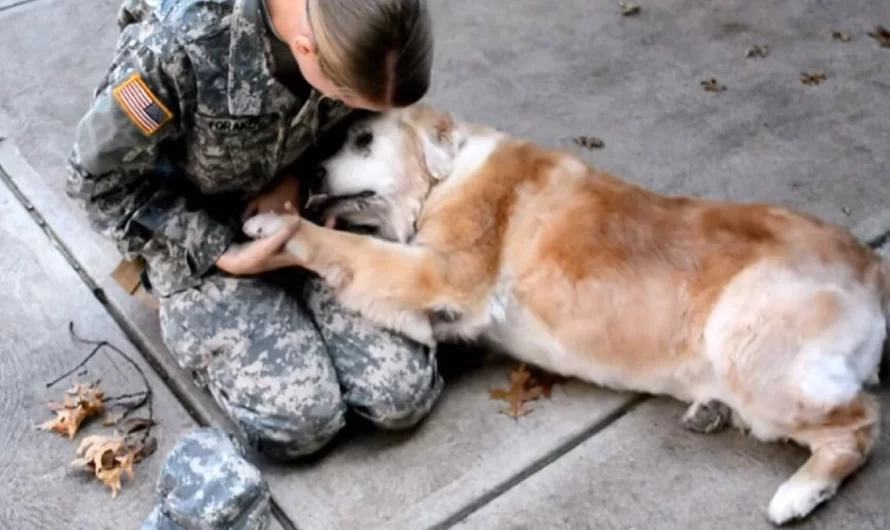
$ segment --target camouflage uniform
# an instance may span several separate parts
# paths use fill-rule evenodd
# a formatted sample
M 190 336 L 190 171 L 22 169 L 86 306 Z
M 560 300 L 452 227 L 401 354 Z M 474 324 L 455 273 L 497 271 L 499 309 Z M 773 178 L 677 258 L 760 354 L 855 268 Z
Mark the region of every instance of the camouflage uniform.
M 325 285 L 316 278 L 293 286 L 296 269 L 254 278 L 231 278 L 215 268 L 216 259 L 234 242 L 242 238 L 237 218 L 247 201 L 271 185 L 278 176 L 303 162 L 317 138 L 343 122 L 351 112 L 339 103 L 322 97 L 304 81 L 288 48 L 271 31 L 260 0 L 126 0 L 119 13 L 121 33 L 112 64 L 95 93 L 93 104 L 77 127 L 75 145 L 69 161 L 68 194 L 84 205 L 95 228 L 115 241 L 126 258 L 142 257 L 146 262 L 143 284 L 160 299 L 162 332 L 168 348 L 236 421 L 250 442 L 265 453 L 285 460 L 316 451 L 342 428 L 347 406 L 383 428 L 411 427 L 429 412 L 442 389 L 434 354 L 404 338 L 373 328 L 335 304 Z
M 244 459 L 244 451 L 237 439 L 225 431 L 214 427 L 194 430 L 178 442 L 167 457 L 157 483 L 157 504 L 142 525 L 141 530 L 221 529 L 232 530 L 258 530 L 267 528 L 271 518 L 270 493 L 267 484 L 255 467 Z

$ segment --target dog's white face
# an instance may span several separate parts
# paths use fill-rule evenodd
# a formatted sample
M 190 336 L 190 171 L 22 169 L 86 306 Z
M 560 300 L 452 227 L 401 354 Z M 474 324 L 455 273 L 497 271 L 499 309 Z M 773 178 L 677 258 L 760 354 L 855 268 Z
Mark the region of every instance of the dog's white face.
M 402 242 L 409 240 L 414 232 L 414 224 L 422 206 L 422 202 L 434 181 L 446 177 L 455 154 L 451 117 L 426 107 L 415 107 L 390 111 L 352 124 L 339 151 L 321 164 L 321 195 L 310 198 L 309 207 L 322 209 L 326 218 L 334 217 L 339 221 L 372 229 L 384 238 Z
M 383 196 L 396 194 L 404 181 L 405 141 L 403 137 L 405 132 L 401 127 L 396 113 L 388 113 L 354 123 L 347 132 L 347 139 L 338 152 L 322 164 L 324 172 L 322 192 L 334 196 L 347 196 L 370 192 Z

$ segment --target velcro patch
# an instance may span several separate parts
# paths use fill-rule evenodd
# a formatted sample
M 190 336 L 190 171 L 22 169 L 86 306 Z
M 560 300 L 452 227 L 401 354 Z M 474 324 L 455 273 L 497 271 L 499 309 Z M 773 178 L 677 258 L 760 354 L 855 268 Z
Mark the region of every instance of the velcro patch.
M 144 81 L 139 73 L 135 73 L 113 91 L 115 98 L 132 122 L 147 136 L 152 136 L 165 124 L 172 119 L 173 115 L 153 93 Z

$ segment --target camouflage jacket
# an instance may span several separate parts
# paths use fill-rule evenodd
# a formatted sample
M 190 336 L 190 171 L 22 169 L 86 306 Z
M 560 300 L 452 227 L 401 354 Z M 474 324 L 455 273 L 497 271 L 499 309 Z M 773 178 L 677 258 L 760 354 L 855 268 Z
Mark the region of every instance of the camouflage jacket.
M 276 56 L 271 52 L 275 37 L 268 29 L 259 0 L 125 0 L 118 21 L 121 31 L 111 66 L 94 94 L 93 104 L 77 126 L 75 144 L 68 162 L 67 194 L 84 206 L 95 229 L 116 241 L 125 258 L 144 257 L 151 292 L 164 296 L 197 284 L 238 234 L 237 225 L 226 222 L 213 206 L 234 218 L 241 212 L 229 205 L 241 204 L 258 193 L 313 145 L 317 136 L 348 115 L 349 109 L 307 88 L 304 97 L 297 96 L 276 78 Z

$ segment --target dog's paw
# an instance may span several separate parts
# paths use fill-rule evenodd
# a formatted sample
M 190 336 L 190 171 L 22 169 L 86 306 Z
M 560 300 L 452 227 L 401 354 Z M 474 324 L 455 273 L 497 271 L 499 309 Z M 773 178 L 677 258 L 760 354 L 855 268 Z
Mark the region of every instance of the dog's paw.
M 819 505 L 831 497 L 836 489 L 830 485 L 822 484 L 815 482 L 805 482 L 789 480 L 780 486 L 771 501 L 768 510 L 768 518 L 774 525 L 782 525 L 805 518 Z
M 260 239 L 272 235 L 286 226 L 291 216 L 287 216 L 271 212 L 258 214 L 245 221 L 242 227 L 244 234 L 253 239 Z
M 681 421 L 684 427 L 691 431 L 703 434 L 707 434 L 716 433 L 722 431 L 731 423 L 733 414 L 731 409 L 726 405 L 721 402 L 714 400 L 706 402 L 697 402 L 692 404 L 684 415 Z

